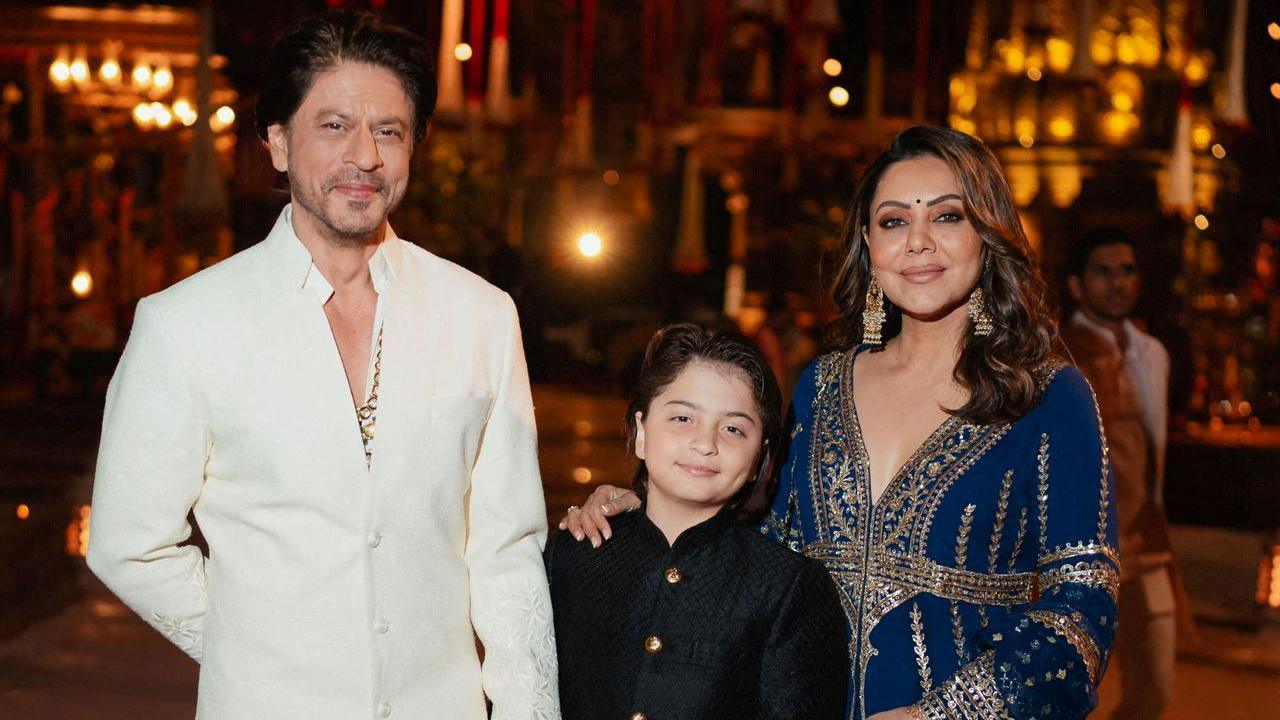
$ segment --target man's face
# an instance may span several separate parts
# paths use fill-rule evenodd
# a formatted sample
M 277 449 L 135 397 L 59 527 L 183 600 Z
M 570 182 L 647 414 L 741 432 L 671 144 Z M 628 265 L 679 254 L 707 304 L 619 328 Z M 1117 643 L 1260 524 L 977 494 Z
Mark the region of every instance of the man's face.
M 1069 289 L 1074 300 L 1086 310 L 1106 320 L 1118 321 L 1127 318 L 1132 312 L 1136 302 L 1140 283 L 1137 271 L 1136 257 L 1132 246 L 1125 243 L 1098 246 L 1091 251 L 1082 275 L 1069 277 Z
M 344 62 L 317 74 L 311 87 L 287 127 L 275 124 L 268 129 L 269 147 L 275 169 L 288 173 L 294 209 L 294 225 L 316 232 L 332 240 L 364 244 L 378 231 L 402 198 L 407 184 L 412 147 L 412 104 L 396 76 L 382 67 L 361 63 Z

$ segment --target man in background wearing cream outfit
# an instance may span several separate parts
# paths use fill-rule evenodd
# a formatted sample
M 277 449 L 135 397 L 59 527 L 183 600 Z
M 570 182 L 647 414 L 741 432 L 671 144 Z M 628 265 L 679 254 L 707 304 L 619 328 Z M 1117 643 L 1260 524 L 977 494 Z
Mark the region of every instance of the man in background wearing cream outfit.
M 282 38 L 268 58 L 256 125 L 277 170 L 289 173 L 291 200 L 265 241 L 138 304 L 134 329 L 109 391 L 96 478 L 90 568 L 138 614 L 201 663 L 197 717 L 212 720 L 400 718 L 466 720 L 493 718 L 558 718 L 555 651 L 541 550 L 546 532 L 530 392 L 514 306 L 507 296 L 464 270 L 396 237 L 386 218 L 404 194 L 413 146 L 423 138 L 435 101 L 435 84 L 422 40 L 364 14 L 331 13 L 311 19 Z M 208 558 L 188 544 L 192 509 L 209 547 Z M 474 638 L 484 645 L 482 669 Z

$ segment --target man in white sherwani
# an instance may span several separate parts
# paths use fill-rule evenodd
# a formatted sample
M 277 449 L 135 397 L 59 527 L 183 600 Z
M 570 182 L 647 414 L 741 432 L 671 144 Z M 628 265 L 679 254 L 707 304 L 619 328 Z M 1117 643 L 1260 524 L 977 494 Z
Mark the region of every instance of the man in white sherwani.
M 463 720 L 494 718 L 558 718 L 555 648 L 541 550 L 546 533 L 531 398 L 514 305 L 506 295 L 462 269 L 396 237 L 386 218 L 404 195 L 413 146 L 423 138 L 435 101 L 435 83 L 422 39 L 365 15 L 337 13 L 314 17 L 281 39 L 269 56 L 256 123 L 277 170 L 288 173 L 292 200 L 265 241 L 139 303 L 131 337 L 109 390 L 95 484 L 89 567 L 135 611 L 201 664 L 197 718 L 212 720 L 401 718 Z M 192 510 L 208 544 L 209 557 L 187 544 Z

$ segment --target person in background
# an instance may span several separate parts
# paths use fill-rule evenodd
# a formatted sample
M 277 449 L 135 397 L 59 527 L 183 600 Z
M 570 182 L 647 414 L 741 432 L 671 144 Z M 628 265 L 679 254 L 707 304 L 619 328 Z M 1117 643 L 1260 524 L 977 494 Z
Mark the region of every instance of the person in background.
M 1134 243 L 1121 229 L 1105 228 L 1088 233 L 1072 248 L 1066 287 L 1078 307 L 1061 332 L 1075 362 L 1094 388 L 1110 449 L 1111 466 L 1115 477 L 1117 522 L 1122 563 L 1118 629 L 1115 650 L 1122 676 L 1120 704 L 1113 718 L 1128 720 L 1153 720 L 1160 718 L 1172 695 L 1179 613 L 1179 590 L 1163 506 L 1164 458 L 1167 432 L 1169 356 L 1160 341 L 1139 329 L 1130 318 L 1138 297 L 1140 281 Z
M 643 502 L 641 510 L 615 520 L 613 540 L 597 551 L 563 530 L 550 540 L 545 554 L 556 628 L 564 720 L 611 718 L 690 720 L 838 720 L 843 717 L 849 676 L 844 615 L 836 588 L 821 564 L 766 539 L 751 526 L 766 510 L 765 487 L 775 468 L 782 439 L 781 398 L 774 376 L 759 350 L 737 332 L 712 333 L 692 324 L 662 328 L 651 340 L 628 406 L 629 441 L 638 461 L 633 487 Z

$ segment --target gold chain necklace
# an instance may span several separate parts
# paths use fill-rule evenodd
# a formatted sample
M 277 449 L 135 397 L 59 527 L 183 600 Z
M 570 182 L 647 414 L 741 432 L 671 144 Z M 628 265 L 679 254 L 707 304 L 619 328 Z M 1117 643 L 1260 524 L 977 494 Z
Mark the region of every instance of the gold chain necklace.
M 367 466 L 371 466 L 376 416 L 380 383 L 380 374 L 382 355 L 382 331 L 380 327 L 376 344 L 373 379 L 367 401 L 355 410 L 365 453 Z

